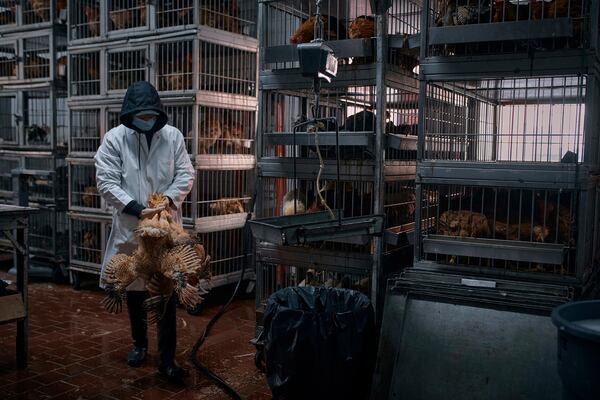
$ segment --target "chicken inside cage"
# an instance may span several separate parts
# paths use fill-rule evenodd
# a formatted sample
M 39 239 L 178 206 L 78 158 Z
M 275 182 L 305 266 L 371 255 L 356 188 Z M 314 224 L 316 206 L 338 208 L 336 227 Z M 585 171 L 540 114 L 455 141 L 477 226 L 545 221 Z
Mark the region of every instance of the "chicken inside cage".
M 100 109 L 73 109 L 70 114 L 71 116 L 70 134 L 71 148 L 71 152 L 83 152 L 94 153 L 100 145 Z
M 242 25 L 241 23 L 240 8 L 238 4 L 238 0 L 200 0 L 200 24 L 210 27 L 234 33 L 241 33 Z
M 67 0 L 58 0 L 54 1 L 48 0 L 24 0 L 23 15 L 23 24 L 34 24 L 48 22 L 50 21 L 51 4 L 53 3 L 54 5 L 55 18 L 66 22 Z
M 200 85 L 201 90 L 213 91 L 246 96 L 256 96 L 257 60 L 257 53 L 210 42 L 200 41 L 199 61 Z
M 161 0 L 157 2 L 156 16 L 157 14 L 157 27 L 161 28 L 186 25 L 194 24 L 194 0 Z
M 17 110 L 17 101 L 15 96 L 0 96 L 0 144 L 14 144 L 18 143 L 17 130 L 18 115 Z
M 160 43 L 157 48 L 157 59 L 158 91 L 179 91 L 193 89 L 193 41 L 188 41 L 184 41 Z
M 148 0 L 110 0 L 108 3 L 108 10 L 110 22 L 109 25 L 109 30 L 113 31 L 146 26 L 148 10 L 146 5 Z
M 16 24 L 16 10 L 17 0 L 4 0 L 0 2 L 0 25 L 9 25 Z
M 147 68 L 148 63 L 145 49 L 137 49 L 128 51 L 110 52 L 108 55 L 108 71 L 109 77 L 108 86 L 109 90 L 126 90 L 130 84 L 137 81 L 146 80 Z
M 414 222 L 414 218 L 416 207 L 416 193 L 413 181 L 399 181 L 397 182 L 386 182 L 385 186 L 384 205 L 384 210 L 386 218 L 386 224 L 389 228 L 407 224 Z
M 101 198 L 96 186 L 95 169 L 93 165 L 79 164 L 73 164 L 70 169 L 71 189 L 71 206 L 82 207 L 92 209 L 101 209 Z
M 69 8 L 70 16 L 70 21 L 71 39 L 82 39 L 99 36 L 100 34 L 100 6 L 98 0 L 74 0 Z
M 547 272 L 571 275 L 575 274 L 574 252 L 577 236 L 574 230 L 577 212 L 577 193 L 555 189 L 541 190 L 498 188 L 490 188 L 456 185 L 426 185 L 425 190 L 430 193 L 436 193 L 440 201 L 437 205 L 431 204 L 429 199 L 423 198 L 423 218 L 431 222 L 427 229 L 434 234 L 459 238 L 477 238 L 539 243 L 559 244 L 565 247 L 565 258 L 561 266 L 487 259 L 476 257 L 436 256 L 443 257 L 442 261 L 452 264 L 482 265 L 533 272 Z
M 71 54 L 71 92 L 73 96 L 77 96 L 96 95 L 100 93 L 100 52 L 86 52 L 88 53 Z
M 52 110 L 49 92 L 43 91 L 37 92 L 28 92 L 25 94 L 26 102 L 24 125 L 27 145 L 46 146 L 51 143 L 51 123 L 49 119 L 51 115 Z
M 201 170 L 197 172 L 197 194 L 198 216 L 202 217 L 226 215 L 231 214 L 244 213 L 250 198 L 250 189 L 249 178 L 252 170 L 207 171 Z
M 425 159 L 497 162 L 567 162 L 564 156 L 572 153 L 577 154 L 573 162 L 580 162 L 584 147 L 583 120 L 585 109 L 585 77 L 567 77 L 505 79 L 501 80 L 486 80 L 475 82 L 453 82 L 444 88 L 438 85 L 431 85 L 426 108 L 427 118 L 425 128 Z
M 251 154 L 253 141 L 255 122 L 255 114 L 251 111 L 215 108 L 213 107 L 201 107 L 199 117 L 198 154 Z
M 439 0 L 434 3 L 433 22 L 435 26 L 455 26 L 488 23 L 520 22 L 552 20 L 559 18 L 572 18 L 572 34 L 569 38 L 558 35 L 544 39 L 537 39 L 529 41 L 523 40 L 518 42 L 500 41 L 485 43 L 469 43 L 465 45 L 457 45 L 437 46 L 432 49 L 435 54 L 446 55 L 471 55 L 491 53 L 520 52 L 525 51 L 529 45 L 547 49 L 574 48 L 582 47 L 587 40 L 584 30 L 585 22 L 590 20 L 590 15 L 585 6 L 585 2 L 580 0 L 517 1 L 501 0 L 496 0 L 489 2 L 480 2 L 472 0 Z
M 101 222 L 84 220 L 72 219 L 71 238 L 71 255 L 72 259 L 81 262 L 96 264 L 100 264 L 102 253 L 101 247 L 102 231 Z
M 16 49 L 14 44 L 2 44 L 0 47 L 0 78 L 17 78 L 17 73 L 18 67 L 17 60 Z

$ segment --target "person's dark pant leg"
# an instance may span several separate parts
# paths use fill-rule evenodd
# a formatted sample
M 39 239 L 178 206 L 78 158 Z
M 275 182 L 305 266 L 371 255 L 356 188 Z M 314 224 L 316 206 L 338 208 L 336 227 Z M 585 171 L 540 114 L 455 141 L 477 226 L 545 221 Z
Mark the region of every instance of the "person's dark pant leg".
M 139 367 L 145 362 L 148 344 L 147 331 L 146 312 L 144 308 L 144 302 L 148 295 L 146 291 L 127 291 L 126 294 L 127 308 L 130 321 L 131 331 L 134 347 L 132 351 L 127 354 L 127 364 L 132 367 Z
M 176 351 L 176 317 L 177 299 L 174 293 L 168 301 L 164 316 L 157 323 L 158 348 L 160 355 L 160 365 L 165 366 L 173 365 L 174 363 Z

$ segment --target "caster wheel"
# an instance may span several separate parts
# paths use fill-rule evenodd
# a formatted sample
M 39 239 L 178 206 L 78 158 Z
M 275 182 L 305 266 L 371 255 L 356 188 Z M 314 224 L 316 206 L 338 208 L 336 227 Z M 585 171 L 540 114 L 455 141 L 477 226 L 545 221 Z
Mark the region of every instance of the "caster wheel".
M 80 277 L 80 273 L 75 271 L 72 271 L 71 274 L 71 283 L 74 290 L 79 291 L 81 288 L 80 283 L 81 285 Z

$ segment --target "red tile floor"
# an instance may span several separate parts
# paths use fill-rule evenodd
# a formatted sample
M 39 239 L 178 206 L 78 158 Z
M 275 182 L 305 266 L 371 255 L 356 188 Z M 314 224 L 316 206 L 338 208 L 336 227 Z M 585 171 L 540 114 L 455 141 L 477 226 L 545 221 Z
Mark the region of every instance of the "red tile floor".
M 229 398 L 203 376 L 196 373 L 186 360 L 193 343 L 209 319 L 219 308 L 218 304 L 210 305 L 201 316 L 190 316 L 182 308 L 178 309 L 178 362 L 191 372 L 183 387 L 164 382 L 155 372 L 157 361 L 155 327 L 149 327 L 150 350 L 146 365 L 140 369 L 129 368 L 124 361 L 131 346 L 127 314 L 110 315 L 100 307 L 102 293 L 91 281 L 79 292 L 69 286 L 38 282 L 29 285 L 30 306 L 29 333 L 29 367 L 24 370 L 15 370 L 15 340 L 16 324 L 0 325 L 0 399 L 208 399 L 212 400 Z M 202 351 L 202 361 L 237 389 L 246 400 L 271 399 L 264 375 L 254 367 L 254 347 L 247 342 L 253 337 L 255 312 L 252 298 L 234 302 L 229 311 L 215 326 Z M 14 280 L 14 276 L 2 274 L 2 278 Z

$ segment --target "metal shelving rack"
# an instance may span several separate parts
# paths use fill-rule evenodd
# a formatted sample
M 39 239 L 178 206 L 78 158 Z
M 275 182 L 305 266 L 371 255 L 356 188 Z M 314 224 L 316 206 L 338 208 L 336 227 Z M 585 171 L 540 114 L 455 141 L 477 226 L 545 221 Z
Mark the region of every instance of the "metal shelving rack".
M 84 258 L 97 252 L 102 257 L 108 235 L 107 219 L 112 212 L 94 191 L 95 173 L 92 159 L 105 132 L 119 125 L 118 117 L 124 92 L 132 81 L 147 80 L 154 84 L 160 94 L 171 124 L 183 132 L 190 157 L 197 171 L 196 185 L 182 206 L 184 226 L 202 237 L 207 247 L 212 250 L 213 287 L 237 280 L 242 263 L 241 232 L 250 201 L 253 173 L 255 166 L 254 147 L 257 101 L 257 77 L 256 2 L 249 0 L 217 1 L 213 0 L 105 1 L 80 0 L 73 2 L 69 15 L 69 97 L 70 119 L 69 166 L 71 172 L 70 193 L 72 267 L 74 271 L 99 273 L 99 262 Z M 84 245 L 85 232 L 76 233 L 78 227 L 87 229 L 99 238 Z M 93 251 L 81 251 L 91 246 Z
M 322 117 L 336 116 L 340 122 L 339 151 L 335 146 L 335 133 L 331 127 L 323 127 L 318 135 L 318 143 L 324 159 L 321 179 L 328 205 L 342 209 L 345 218 L 384 215 L 384 231 L 344 239 L 341 243 L 334 240 L 302 245 L 292 245 L 256 240 L 257 298 L 256 303 L 259 327 L 264 303 L 276 289 L 293 285 L 324 285 L 351 288 L 364 292 L 379 306 L 382 285 L 387 274 L 410 264 L 411 258 L 416 204 L 415 183 L 417 141 L 416 131 L 419 87 L 414 68 L 417 64 L 418 44 L 411 36 L 419 32 L 420 5 L 407 1 L 372 1 L 364 0 L 342 1 L 322 1 L 321 11 L 325 18 L 325 43 L 332 48 L 340 63 L 337 75 L 330 84 L 323 81 L 319 111 Z M 301 76 L 295 44 L 287 41 L 315 11 L 315 1 L 264 1 L 259 5 L 260 78 L 259 113 L 257 147 L 257 192 L 256 217 L 277 221 L 295 212 L 300 226 L 313 217 L 304 214 L 324 210 L 316 199 L 315 182 L 319 168 L 314 132 L 297 132 L 294 147 L 293 126 L 302 118 L 311 117 L 313 81 Z M 348 34 L 348 27 L 362 19 L 375 26 L 373 34 Z M 336 150 L 340 153 L 340 183 L 343 195 L 336 190 Z M 294 164 L 294 150 L 298 158 Z
M 61 1 L 43 2 L 21 1 L 8 1 L 3 3 L 0 17 L 0 92 L 0 158 L 2 165 L 2 187 L 0 196 L 6 204 L 17 204 L 18 191 L 27 190 L 29 201 L 40 207 L 42 211 L 31 221 L 38 231 L 39 236 L 29 235 L 31 266 L 43 265 L 53 267 L 56 278 L 67 264 L 66 255 L 62 248 L 66 246 L 62 240 L 66 224 L 67 172 L 65 162 L 68 142 L 66 93 L 67 69 L 66 2 Z M 30 178 L 18 184 L 17 174 L 24 174 Z
M 421 235 L 415 244 L 415 267 L 432 270 L 479 274 L 484 277 L 509 276 L 520 280 L 562 284 L 580 288 L 597 272 L 598 226 L 597 222 L 598 196 L 594 178 L 598 170 L 598 117 L 595 111 L 599 105 L 598 54 L 598 1 L 539 2 L 531 6 L 517 7 L 507 2 L 495 2 L 491 10 L 476 8 L 466 21 L 448 18 L 444 4 L 425 0 L 420 39 L 420 113 L 417 176 L 417 228 Z

